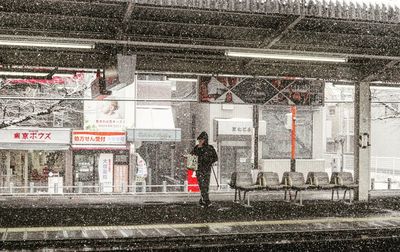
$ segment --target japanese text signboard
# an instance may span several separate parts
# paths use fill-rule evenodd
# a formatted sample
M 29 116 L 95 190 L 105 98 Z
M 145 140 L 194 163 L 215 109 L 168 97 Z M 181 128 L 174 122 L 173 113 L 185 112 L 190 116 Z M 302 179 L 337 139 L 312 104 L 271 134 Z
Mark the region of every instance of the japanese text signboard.
M 101 188 L 102 192 L 112 192 L 113 190 L 113 154 L 111 154 L 103 153 L 99 155 L 98 164 L 99 180 L 99 184 L 103 187 Z
M 63 129 L 41 128 L 14 128 L 12 129 L 6 129 L 0 130 L 0 142 L 3 143 L 32 143 L 32 144 L 36 143 L 57 144 L 70 144 L 70 129 Z
M 297 78 L 247 78 L 225 77 L 214 77 L 202 76 L 199 80 L 199 101 L 206 103 L 222 103 L 245 104 L 276 105 L 303 106 L 323 106 L 324 100 L 324 81 L 320 80 L 308 80 Z
M 83 131 L 73 131 L 72 136 L 72 143 L 75 145 L 125 145 L 126 143 L 126 133 L 124 132 L 105 132 Z
M 235 119 L 217 119 L 218 124 L 217 133 L 219 135 L 247 135 L 251 136 L 253 133 L 253 124 L 252 120 L 248 119 L 243 119 L 239 120 Z M 260 119 L 259 124 L 259 135 L 266 135 L 266 122 Z

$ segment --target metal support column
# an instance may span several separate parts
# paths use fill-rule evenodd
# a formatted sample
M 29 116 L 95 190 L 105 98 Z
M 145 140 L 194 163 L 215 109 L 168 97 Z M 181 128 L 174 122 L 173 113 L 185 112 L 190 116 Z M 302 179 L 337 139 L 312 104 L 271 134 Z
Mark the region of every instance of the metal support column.
M 295 172 L 296 170 L 296 118 L 297 110 L 296 106 L 291 106 L 292 123 L 291 136 L 291 155 L 290 170 L 291 172 Z
M 137 157 L 135 153 L 135 148 L 134 144 L 130 144 L 129 164 L 128 177 L 128 192 L 132 192 L 133 190 L 131 186 L 135 186 L 137 184 L 135 183 L 136 177 L 136 169 Z
M 74 169 L 73 158 L 73 153 L 71 149 L 65 151 L 65 176 L 64 180 L 65 186 L 70 187 L 74 186 L 73 185 L 73 175 L 75 171 Z
M 354 140 L 355 138 L 354 147 L 354 177 L 359 186 L 358 190 L 355 190 L 355 200 L 362 201 L 368 201 L 368 194 L 370 186 L 371 147 L 370 143 L 371 125 L 371 101 L 370 84 L 365 82 L 357 82 L 355 85 L 355 100 L 354 109 L 355 113 L 354 120 Z
M 12 173 L 11 168 L 11 155 L 10 151 L 7 151 L 6 154 L 6 181 L 5 185 L 8 186 L 10 184 L 11 180 Z
M 24 182 L 24 192 L 27 192 L 28 190 L 28 181 L 29 177 L 28 164 L 28 153 L 26 150 L 24 153 L 24 168 L 23 172 Z
M 259 109 L 258 105 L 253 105 L 253 118 L 254 136 L 254 169 L 258 169 L 258 154 L 259 150 L 258 146 L 259 142 Z

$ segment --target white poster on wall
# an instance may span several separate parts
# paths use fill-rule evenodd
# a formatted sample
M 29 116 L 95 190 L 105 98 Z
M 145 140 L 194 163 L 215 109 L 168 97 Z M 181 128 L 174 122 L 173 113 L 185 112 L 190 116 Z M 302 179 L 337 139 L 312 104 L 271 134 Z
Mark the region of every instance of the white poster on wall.
M 99 130 L 103 131 L 116 130 L 121 130 L 125 129 L 125 107 L 123 102 L 115 101 L 108 101 L 105 100 L 101 101 L 86 101 L 84 105 L 85 115 L 85 130 Z
M 104 192 L 113 192 L 113 154 L 111 153 L 101 153 L 99 156 L 98 166 L 99 178 L 99 184 L 102 185 L 103 191 Z
M 124 131 L 128 127 L 132 127 L 134 119 L 134 102 L 130 101 L 122 101 L 118 99 L 125 99 L 129 97 L 133 97 L 134 91 L 134 85 L 130 85 L 120 90 L 113 91 L 113 95 L 108 97 L 111 100 L 85 101 L 84 104 L 84 129 L 92 131 Z

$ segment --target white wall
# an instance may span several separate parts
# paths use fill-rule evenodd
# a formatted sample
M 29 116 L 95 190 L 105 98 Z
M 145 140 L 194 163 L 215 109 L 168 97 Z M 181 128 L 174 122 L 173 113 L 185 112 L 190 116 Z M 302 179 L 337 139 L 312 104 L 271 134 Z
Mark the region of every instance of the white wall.
M 202 131 L 206 131 L 208 134 L 210 139 L 209 139 L 211 142 L 212 138 L 212 134 L 210 125 L 209 121 L 211 120 L 210 117 L 210 106 L 209 104 L 199 103 L 195 103 L 197 104 L 192 104 L 190 105 L 192 109 L 191 113 L 194 113 L 196 117 L 195 123 L 196 129 L 196 133 L 195 131 L 196 138 Z
M 315 159 L 322 159 L 323 157 L 324 152 L 325 148 L 324 143 L 325 143 L 324 134 L 325 129 L 323 108 L 321 108 L 313 112 L 313 132 L 312 145 L 313 143 L 312 158 Z
M 370 141 L 371 145 L 371 155 L 378 157 L 400 157 L 400 118 L 395 119 L 377 120 L 371 122 L 371 137 Z

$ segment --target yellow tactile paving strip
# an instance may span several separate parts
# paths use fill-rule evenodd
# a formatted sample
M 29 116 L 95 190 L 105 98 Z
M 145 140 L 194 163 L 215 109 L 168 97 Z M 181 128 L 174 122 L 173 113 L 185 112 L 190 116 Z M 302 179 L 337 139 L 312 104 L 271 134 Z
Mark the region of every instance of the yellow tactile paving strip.
M 357 222 L 370 223 L 367 227 L 374 228 L 374 222 L 377 223 L 379 228 L 385 227 L 392 228 L 397 226 L 400 227 L 400 216 L 373 216 L 371 217 L 361 217 L 351 218 L 347 217 L 310 219 L 282 220 L 259 221 L 237 222 L 207 223 L 181 224 L 168 224 L 146 225 L 113 226 L 80 226 L 58 227 L 37 227 L 15 228 L 0 228 L 0 233 L 15 233 L 20 232 L 24 233 L 29 232 L 47 232 L 80 231 L 84 233 L 87 231 L 99 231 L 132 230 L 136 230 L 142 234 L 142 230 L 152 229 L 153 230 L 171 229 L 178 233 L 182 234 L 179 229 L 201 228 L 218 229 L 230 227 L 237 227 L 261 225 L 296 225 L 315 224 L 328 225 L 326 229 L 330 229 L 328 224 L 341 223 L 355 223 Z M 393 222 L 397 222 L 394 225 Z

